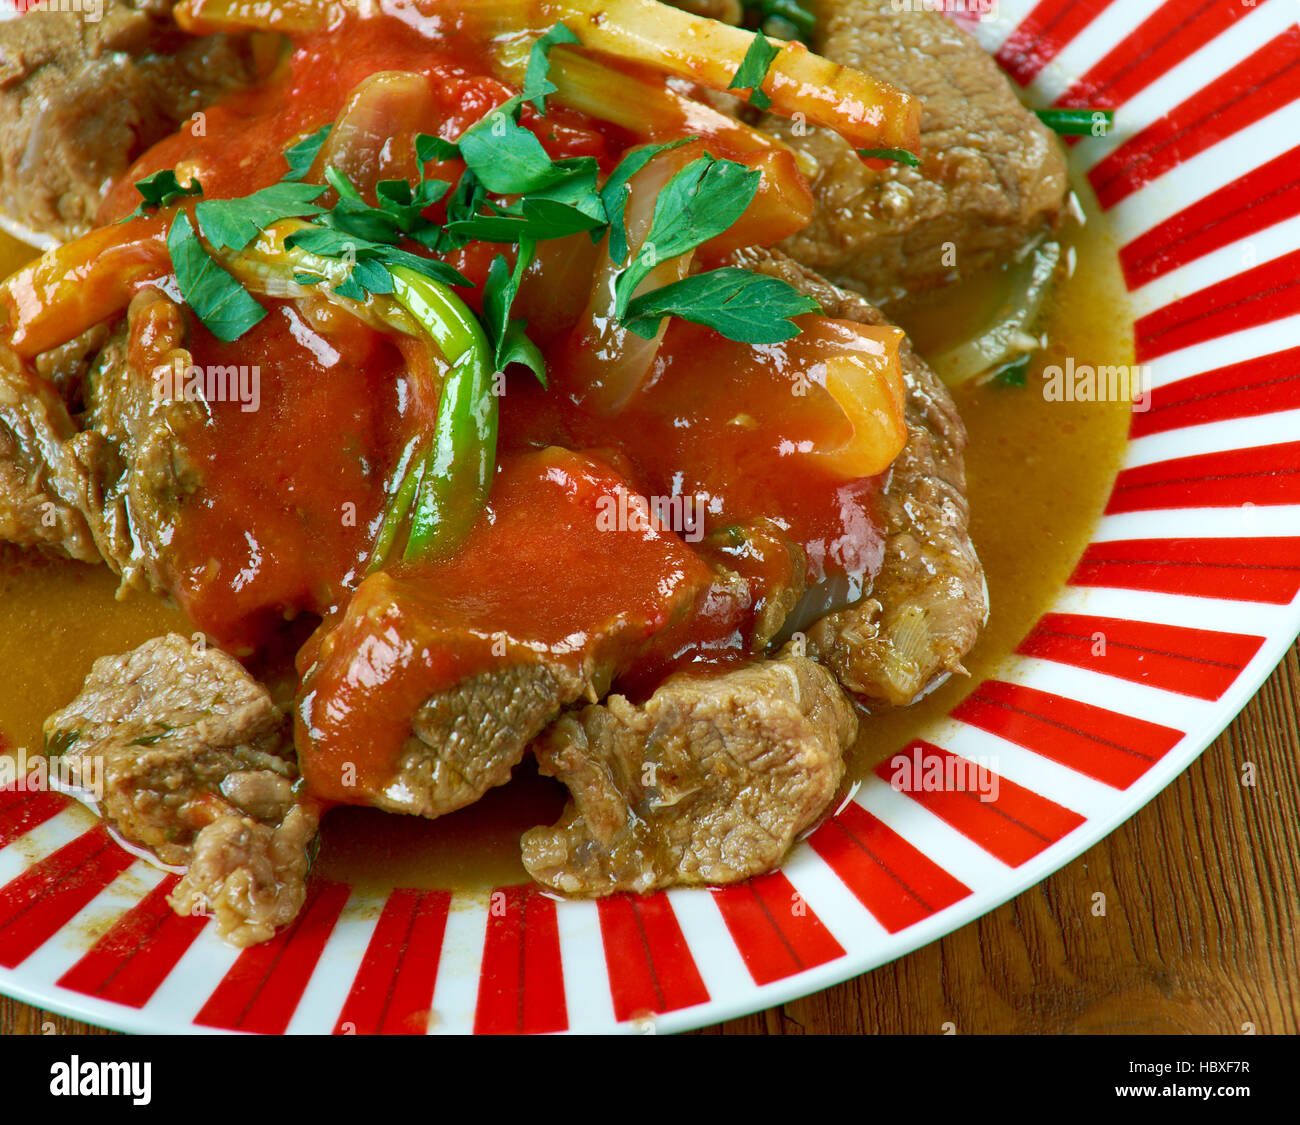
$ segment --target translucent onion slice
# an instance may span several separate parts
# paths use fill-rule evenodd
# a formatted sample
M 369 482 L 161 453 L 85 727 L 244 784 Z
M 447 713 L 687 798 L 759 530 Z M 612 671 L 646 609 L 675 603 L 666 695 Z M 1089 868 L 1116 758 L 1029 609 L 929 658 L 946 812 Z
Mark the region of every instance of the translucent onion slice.
M 1038 247 L 1011 269 L 1007 277 L 1008 295 L 984 329 L 970 340 L 927 359 L 933 369 L 949 386 L 957 386 L 974 379 L 985 380 L 1009 365 L 1039 349 L 1041 343 L 1032 331 L 1052 286 L 1061 257 L 1061 245 L 1051 242 Z
M 866 326 L 853 322 L 823 319 L 806 336 L 816 358 L 805 374 L 811 382 L 821 385 L 840 408 L 852 429 L 849 437 L 839 448 L 813 453 L 828 469 L 848 479 L 872 477 L 885 472 L 903 449 L 907 439 L 905 412 L 906 390 L 899 351 L 906 335 L 897 328 Z

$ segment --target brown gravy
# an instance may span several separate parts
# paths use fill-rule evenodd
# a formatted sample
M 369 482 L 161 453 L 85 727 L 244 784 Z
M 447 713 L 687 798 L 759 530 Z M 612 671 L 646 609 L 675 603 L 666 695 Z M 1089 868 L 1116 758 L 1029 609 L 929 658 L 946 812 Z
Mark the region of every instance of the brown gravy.
M 927 723 L 946 714 L 980 680 L 995 672 L 1057 595 L 1089 539 L 1109 493 L 1126 441 L 1129 410 L 1125 404 L 1045 402 L 1036 369 L 1023 389 L 992 385 L 959 390 L 957 401 L 970 435 L 967 463 L 974 538 L 986 569 L 992 609 L 988 626 L 966 662 L 970 677 L 955 678 L 913 708 L 866 717 L 850 765 L 858 778 L 911 740 Z M 43 718 L 75 697 L 94 658 L 127 650 L 166 630 L 192 631 L 181 614 L 154 598 L 114 599 L 116 582 L 107 569 L 45 559 L 0 544 L 0 747 L 39 751 Z M 337 809 L 325 819 L 318 868 L 325 877 L 373 887 L 407 886 L 476 889 L 528 881 L 518 855 L 518 836 L 531 826 L 556 820 L 564 803 L 564 790 L 525 762 L 508 787 L 492 791 L 474 806 L 433 822 L 357 808 Z M 1066 239 L 1077 253 L 1077 269 L 1058 289 L 1048 318 L 1049 345 L 1038 367 L 1073 356 L 1081 363 L 1132 364 L 1131 322 L 1114 248 L 1093 207 L 1086 203 L 1089 224 Z M 923 351 L 945 346 L 977 324 L 995 295 L 986 280 L 893 311 Z M 6 276 L 31 256 L 30 251 L 0 234 L 0 276 Z

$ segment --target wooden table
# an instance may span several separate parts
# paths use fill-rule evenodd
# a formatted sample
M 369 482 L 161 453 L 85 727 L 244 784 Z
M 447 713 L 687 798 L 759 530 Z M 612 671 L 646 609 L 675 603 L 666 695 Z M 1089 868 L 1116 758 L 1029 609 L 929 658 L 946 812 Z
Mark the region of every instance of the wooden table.
M 961 1033 L 1239 1033 L 1250 1023 L 1259 1034 L 1300 1032 L 1300 687 L 1300 651 L 1298 646 L 1224 735 L 1186 772 L 1116 832 L 1042 883 L 970 925 L 902 959 L 824 992 L 708 1029 L 702 1034 L 908 1033 L 937 1035 L 948 1021 Z M 100 1029 L 0 997 L 0 1034 L 96 1032 Z M 1242 764 L 1256 763 L 1256 787 L 1241 785 Z M 1092 915 L 1092 895 L 1106 894 L 1106 916 Z

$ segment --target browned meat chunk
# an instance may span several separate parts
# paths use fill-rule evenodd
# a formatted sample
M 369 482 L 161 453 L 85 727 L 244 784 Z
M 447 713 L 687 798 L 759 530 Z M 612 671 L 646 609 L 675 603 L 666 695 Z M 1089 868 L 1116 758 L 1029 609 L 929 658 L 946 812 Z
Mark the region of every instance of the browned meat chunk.
M 184 324 L 180 306 L 150 288 L 132 300 L 126 324 L 114 333 L 104 327 L 25 365 L 10 350 L 0 348 L 0 540 L 61 553 L 88 563 L 103 560 L 122 577 L 124 588 L 166 591 L 169 579 L 165 545 L 172 540 L 182 504 L 199 489 L 199 475 L 187 452 L 186 433 L 204 422 L 204 403 L 158 394 L 152 371 L 161 364 L 189 366 L 190 356 L 183 348 Z
M 573 795 L 561 821 L 553 827 L 532 829 L 522 837 L 524 864 L 534 879 L 567 894 L 606 895 L 619 891 L 648 892 L 670 885 L 733 883 L 775 867 L 801 833 L 817 821 L 835 795 L 843 774 L 842 754 L 853 742 L 857 724 L 851 708 L 831 676 L 811 660 L 787 650 L 778 659 L 755 663 L 715 678 L 677 677 L 666 682 L 642 708 L 617 695 L 556 722 L 535 748 L 542 772 L 561 779 Z
M 365 579 L 343 612 L 324 624 L 299 661 L 304 670 L 299 747 L 311 791 L 338 800 L 434 818 L 473 803 L 488 789 L 506 782 L 530 743 L 566 706 L 584 697 L 595 701 L 642 646 L 688 611 L 713 581 L 711 569 L 670 531 L 604 528 L 599 517 L 605 502 L 628 490 L 620 474 L 585 455 L 556 448 L 512 456 L 498 474 L 487 516 L 455 558 L 433 572 L 381 571 Z M 509 581 L 481 570 L 485 558 L 511 570 Z M 573 589 L 601 592 L 575 599 Z
M 125 840 L 151 850 L 164 864 L 191 865 L 172 902 L 179 911 L 215 912 L 219 932 L 237 945 L 264 940 L 294 916 L 304 900 L 310 840 L 315 836 L 317 810 L 299 801 L 285 715 L 262 686 L 228 655 L 173 634 L 151 640 L 129 654 L 97 660 L 79 697 L 44 723 L 48 748 L 63 755 L 74 783 L 97 800 L 100 810 Z
M 251 82 L 256 73 L 252 51 L 244 38 L 221 36 L 189 38 L 171 22 L 171 0 L 105 0 L 102 20 L 87 21 L 80 12 L 36 12 L 0 25 L 0 212 L 20 226 L 64 241 L 86 233 L 108 188 L 147 149 L 227 91 Z
M 771 116 L 765 126 L 815 159 L 819 170 L 813 184 L 818 207 L 812 223 L 782 246 L 792 257 L 834 280 L 853 284 L 880 305 L 902 294 L 935 288 L 1006 260 L 1050 224 L 1061 209 L 1068 188 L 1062 145 L 1020 102 L 996 64 L 967 32 L 933 10 L 898 12 L 891 0 L 812 0 L 818 23 L 812 48 L 835 61 L 856 67 L 923 100 L 921 168 L 892 165 L 880 172 L 866 167 L 846 141 L 829 132 Z
M 946 389 L 907 342 L 902 352 L 907 392 L 908 442 L 893 466 L 881 501 L 886 543 L 882 567 L 868 596 L 852 607 L 828 615 L 808 630 L 809 652 L 834 670 L 843 686 L 858 695 L 904 706 L 951 673 L 962 671 L 961 659 L 974 643 L 987 614 L 984 574 L 970 538 L 964 467 L 965 430 Z M 778 253 L 748 250 L 741 255 L 742 264 L 782 278 L 819 300 L 827 316 L 870 324 L 886 323 L 882 314 L 857 295 L 838 289 Z
M 319 816 L 314 805 L 294 805 L 279 825 L 270 825 L 249 817 L 227 815 L 204 828 L 195 841 L 188 871 L 168 899 L 177 914 L 214 914 L 219 933 L 234 946 L 245 947 L 271 939 L 276 930 L 292 922 L 303 906 L 310 863 L 310 848 L 318 830 Z
M 62 554 L 86 562 L 97 562 L 100 557 L 82 502 L 87 484 L 87 472 L 68 444 L 78 431 L 59 392 L 8 348 L 0 346 L 0 540 Z

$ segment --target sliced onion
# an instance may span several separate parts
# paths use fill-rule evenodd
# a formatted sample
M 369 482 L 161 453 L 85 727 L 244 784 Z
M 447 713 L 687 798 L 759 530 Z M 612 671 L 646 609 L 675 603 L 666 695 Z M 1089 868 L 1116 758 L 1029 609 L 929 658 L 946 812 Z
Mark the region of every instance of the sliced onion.
M 655 336 L 648 340 L 624 329 L 615 316 L 615 283 L 622 264 L 611 261 L 605 241 L 588 302 L 566 344 L 563 362 L 567 378 L 583 406 L 598 413 L 613 414 L 625 406 L 642 384 L 655 359 L 669 323 L 666 317 Z M 669 180 L 699 154 L 694 144 L 656 155 L 629 183 L 630 197 L 624 212 L 631 258 L 636 256 L 650 231 L 658 197 Z M 637 289 L 638 294 L 664 286 L 687 276 L 693 255 L 687 254 L 658 263 Z
M 1050 242 L 1036 248 L 1011 270 L 1008 277 L 1009 294 L 986 327 L 975 337 L 928 359 L 931 367 L 949 386 L 957 386 L 974 379 L 984 381 L 1009 365 L 1038 350 L 1042 343 L 1032 332 L 1049 293 L 1061 259 L 1061 248 L 1058 243 Z

